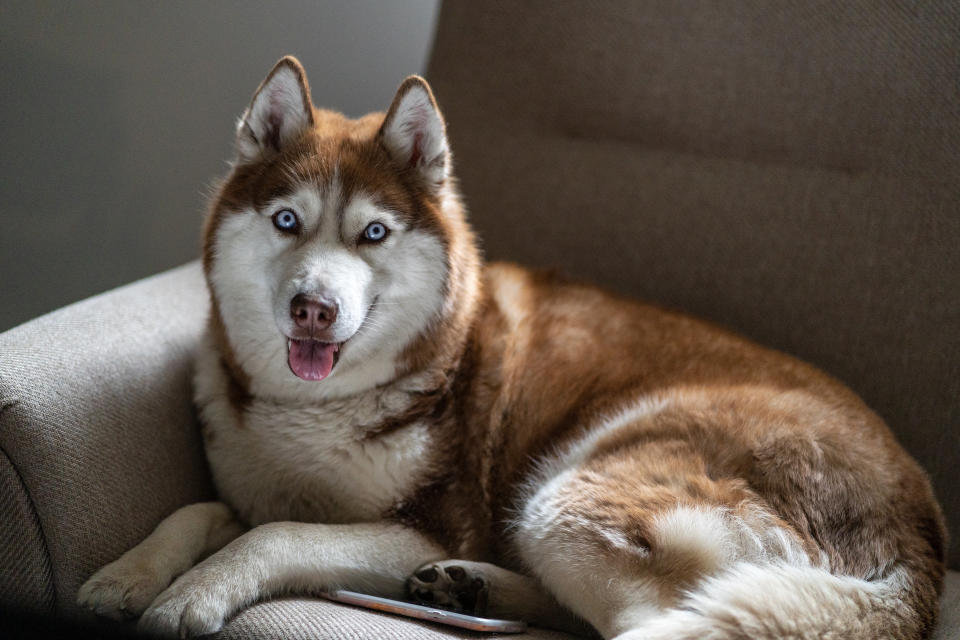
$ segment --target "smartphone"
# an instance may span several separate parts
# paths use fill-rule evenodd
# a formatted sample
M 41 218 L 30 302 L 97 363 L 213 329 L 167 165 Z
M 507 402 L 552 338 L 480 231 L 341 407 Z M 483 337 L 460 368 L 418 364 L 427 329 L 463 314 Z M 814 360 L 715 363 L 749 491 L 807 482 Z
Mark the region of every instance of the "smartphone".
M 336 590 L 322 593 L 323 597 L 335 601 L 386 612 L 477 631 L 504 633 L 519 633 L 527 630 L 526 622 L 477 617 L 453 612 L 441 609 L 344 590 Z

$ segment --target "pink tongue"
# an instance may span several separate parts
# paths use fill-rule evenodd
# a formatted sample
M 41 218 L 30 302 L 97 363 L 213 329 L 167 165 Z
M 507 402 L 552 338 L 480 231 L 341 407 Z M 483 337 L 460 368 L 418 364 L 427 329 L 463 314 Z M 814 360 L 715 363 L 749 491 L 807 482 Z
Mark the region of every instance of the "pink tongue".
M 291 340 L 288 359 L 290 369 L 299 377 L 305 380 L 318 381 L 322 380 L 330 374 L 334 364 L 334 354 L 338 349 L 338 345 L 330 343 L 323 343 L 311 340 Z

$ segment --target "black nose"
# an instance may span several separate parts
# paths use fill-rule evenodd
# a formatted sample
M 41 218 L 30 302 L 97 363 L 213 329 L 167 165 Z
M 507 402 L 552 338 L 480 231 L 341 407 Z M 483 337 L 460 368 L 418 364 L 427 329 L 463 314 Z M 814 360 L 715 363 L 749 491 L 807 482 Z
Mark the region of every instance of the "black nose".
M 296 295 L 291 301 L 290 310 L 291 317 L 297 326 L 312 333 L 329 328 L 336 321 L 338 310 L 337 304 L 323 297 L 300 294 Z

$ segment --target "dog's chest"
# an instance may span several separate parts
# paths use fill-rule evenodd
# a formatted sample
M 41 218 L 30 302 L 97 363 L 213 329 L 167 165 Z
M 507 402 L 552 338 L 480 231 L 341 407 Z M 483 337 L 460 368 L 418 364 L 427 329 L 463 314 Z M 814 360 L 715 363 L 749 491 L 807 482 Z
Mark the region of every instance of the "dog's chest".
M 383 398 L 356 398 L 349 401 L 324 407 L 291 408 L 255 401 L 245 410 L 242 423 L 217 428 L 206 450 L 219 492 L 251 525 L 280 520 L 327 522 L 351 522 L 377 519 L 415 491 L 429 464 L 431 441 L 429 425 L 415 422 L 381 435 L 369 436 L 364 431 L 385 417 Z

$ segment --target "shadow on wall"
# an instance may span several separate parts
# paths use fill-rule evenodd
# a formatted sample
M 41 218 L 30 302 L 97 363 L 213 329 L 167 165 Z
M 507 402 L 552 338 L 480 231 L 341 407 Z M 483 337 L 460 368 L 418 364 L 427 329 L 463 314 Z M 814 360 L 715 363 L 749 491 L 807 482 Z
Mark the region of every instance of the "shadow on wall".
M 232 150 L 233 126 L 262 77 L 283 54 L 297 54 L 308 69 L 316 103 L 356 115 L 385 108 L 404 76 L 423 72 L 433 33 L 439 0 L 415 0 L 385 4 L 371 0 L 341 0 L 240 5 L 228 2 L 133 4 L 118 1 L 93 5 L 50 2 L 9 2 L 0 9 L 0 140 L 0 275 L 0 331 L 60 306 L 184 262 L 198 256 L 200 225 L 209 186 L 224 173 Z

